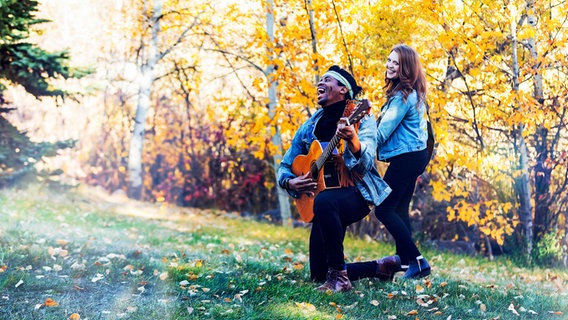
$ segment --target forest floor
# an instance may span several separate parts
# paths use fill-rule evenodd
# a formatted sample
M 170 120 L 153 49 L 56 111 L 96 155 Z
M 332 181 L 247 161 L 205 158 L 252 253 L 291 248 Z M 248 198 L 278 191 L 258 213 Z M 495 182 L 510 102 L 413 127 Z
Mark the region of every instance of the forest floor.
M 568 270 L 520 267 L 505 258 L 489 261 L 485 258 L 456 255 L 423 248 L 433 268 L 432 276 L 418 280 L 402 280 L 398 274 L 391 283 L 370 279 L 355 281 L 352 292 L 331 294 L 314 291 L 315 284 L 309 280 L 307 239 L 310 231 L 306 228 L 286 228 L 259 222 L 215 210 L 202 210 L 134 201 L 119 195 L 112 196 L 97 188 L 87 187 L 54 190 L 35 185 L 23 190 L 4 189 L 0 194 L 0 319 L 396 319 L 568 319 Z M 392 254 L 393 244 L 348 237 L 344 245 L 348 261 L 365 261 Z

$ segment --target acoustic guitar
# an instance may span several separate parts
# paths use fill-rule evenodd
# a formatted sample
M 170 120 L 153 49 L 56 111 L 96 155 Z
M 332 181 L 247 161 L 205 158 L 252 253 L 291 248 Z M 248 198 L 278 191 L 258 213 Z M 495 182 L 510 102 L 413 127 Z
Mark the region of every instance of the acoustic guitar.
M 308 223 L 311 222 L 314 216 L 313 209 L 314 198 L 322 191 L 327 189 L 340 187 L 338 181 L 331 172 L 333 170 L 326 170 L 325 176 L 323 168 L 339 143 L 340 139 L 337 135 L 334 135 L 329 143 L 323 148 L 320 142 L 316 140 L 313 141 L 307 154 L 305 155 L 298 155 L 294 160 L 291 166 L 291 170 L 297 177 L 309 172 L 311 177 L 317 181 L 317 187 L 312 198 L 304 193 L 294 201 L 300 216 L 301 220 Z M 348 119 L 346 125 L 358 123 L 363 117 L 369 113 L 370 105 L 367 99 L 362 99 L 355 107 Z

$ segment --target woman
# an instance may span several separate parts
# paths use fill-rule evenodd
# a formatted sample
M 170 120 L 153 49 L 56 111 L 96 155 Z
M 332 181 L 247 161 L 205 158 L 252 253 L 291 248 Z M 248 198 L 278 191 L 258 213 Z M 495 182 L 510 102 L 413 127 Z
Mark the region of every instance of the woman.
M 409 212 L 409 207 L 414 191 L 417 178 L 424 171 L 429 159 L 426 147 L 427 140 L 426 81 L 417 52 L 412 48 L 403 44 L 395 45 L 387 59 L 385 76 L 387 103 L 382 107 L 377 132 L 377 158 L 381 161 L 390 162 L 383 179 L 392 189 L 391 194 L 375 209 L 375 214 L 395 239 L 396 247 L 396 253 L 401 259 L 401 270 L 406 271 L 403 278 L 421 278 L 430 274 L 430 266 L 425 258 L 421 254 L 412 239 L 412 234 Z

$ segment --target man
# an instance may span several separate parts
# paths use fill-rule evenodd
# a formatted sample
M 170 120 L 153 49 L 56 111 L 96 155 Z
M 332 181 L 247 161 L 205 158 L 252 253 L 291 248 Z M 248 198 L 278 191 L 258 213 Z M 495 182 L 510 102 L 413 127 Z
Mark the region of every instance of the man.
M 294 199 L 304 195 L 314 197 L 312 225 L 309 248 L 311 278 L 316 281 L 326 281 L 317 290 L 338 292 L 351 290 L 351 281 L 365 277 L 376 277 L 383 280 L 392 279 L 394 272 L 400 268 L 400 260 L 397 256 L 387 257 L 377 261 L 348 264 L 344 262 L 343 243 L 347 226 L 364 218 L 370 211 L 370 207 L 379 205 L 390 193 L 390 188 L 381 178 L 375 167 L 375 158 L 377 138 L 375 118 L 371 115 L 365 115 L 358 124 L 345 123 L 344 119 L 351 113 L 354 105 L 350 103 L 362 90 L 350 73 L 337 66 L 332 66 L 322 77 L 317 86 L 318 103 L 321 107 L 295 133 L 290 147 L 285 154 L 278 170 L 278 182 Z M 324 169 L 324 176 L 335 176 L 339 182 L 337 188 L 326 189 L 316 194 L 318 183 L 309 173 L 295 175 L 292 171 L 293 161 L 300 155 L 307 155 L 314 140 L 324 144 L 331 141 L 335 135 L 341 139 L 336 151 Z

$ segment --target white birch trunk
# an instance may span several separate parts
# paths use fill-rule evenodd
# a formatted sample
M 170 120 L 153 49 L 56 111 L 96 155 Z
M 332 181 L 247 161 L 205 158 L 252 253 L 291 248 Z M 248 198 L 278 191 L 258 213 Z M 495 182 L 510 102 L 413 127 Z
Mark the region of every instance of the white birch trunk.
M 521 171 L 521 175 L 516 180 L 516 189 L 519 199 L 519 216 L 522 223 L 522 226 L 527 247 L 526 256 L 529 261 L 533 245 L 533 224 L 530 183 L 529 178 L 528 152 L 524 136 L 523 137 L 524 126 L 522 123 L 517 127 L 515 136 L 517 137 L 518 141 L 519 163 L 519 170 Z M 513 90 L 518 93 L 519 90 L 519 65 L 517 51 L 518 45 L 516 21 L 512 21 L 511 26 L 512 40 L 512 55 L 513 77 Z M 511 15 L 515 18 L 515 13 Z M 523 109 L 519 105 L 518 109 Z
M 160 30 L 159 20 L 162 13 L 162 0 L 155 0 L 153 6 L 153 10 L 151 22 L 151 38 L 148 47 L 148 55 L 146 61 L 142 60 L 141 68 L 141 77 L 139 85 L 139 90 L 137 107 L 134 122 L 133 133 L 130 145 L 128 164 L 129 180 L 129 187 L 128 194 L 130 198 L 137 199 L 141 198 L 143 187 L 143 178 L 142 159 L 146 119 L 148 111 L 151 106 L 151 96 L 152 86 L 155 79 L 154 72 L 156 66 L 159 60 L 158 37 Z
M 275 111 L 277 104 L 277 81 L 274 75 L 274 65 L 272 62 L 274 59 L 274 51 L 269 47 L 268 51 L 270 63 L 266 71 L 266 74 L 269 84 L 268 94 L 269 98 L 269 116 L 274 126 L 275 130 L 274 134 L 272 137 L 272 143 L 277 147 L 277 151 L 273 158 L 273 163 L 275 175 L 275 179 L 277 180 L 277 169 L 282 159 L 282 143 L 279 125 L 274 121 L 275 117 Z M 292 225 L 290 202 L 287 192 L 281 188 L 276 184 L 281 216 L 283 225 L 288 227 Z M 273 0 L 268 0 L 266 5 L 268 5 L 266 18 L 267 22 L 267 32 L 271 44 L 274 44 L 275 39 L 274 34 L 274 24 L 275 20 L 274 13 L 274 4 Z

